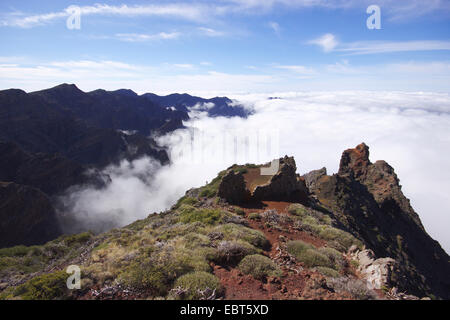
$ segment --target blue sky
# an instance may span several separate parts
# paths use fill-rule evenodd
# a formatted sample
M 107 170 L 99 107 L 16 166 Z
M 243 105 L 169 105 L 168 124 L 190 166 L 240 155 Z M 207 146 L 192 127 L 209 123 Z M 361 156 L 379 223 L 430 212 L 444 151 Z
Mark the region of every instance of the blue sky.
M 0 48 L 0 89 L 18 87 L 27 90 L 35 90 L 65 82 L 76 83 L 82 90 L 129 88 L 139 92 L 185 92 L 209 94 L 233 92 L 267 92 L 317 90 L 389 90 L 450 92 L 450 1 L 386 0 L 258 0 L 173 1 L 169 0 L 143 1 L 104 1 L 100 3 L 88 1 L 15 1 L 3 0 L 0 5 L 0 34 L 3 44 Z M 378 5 L 381 10 L 381 30 L 369 30 L 365 23 L 370 15 L 365 12 L 369 5 Z M 69 15 L 67 8 L 74 5 L 81 9 L 81 28 L 69 30 L 65 24 Z

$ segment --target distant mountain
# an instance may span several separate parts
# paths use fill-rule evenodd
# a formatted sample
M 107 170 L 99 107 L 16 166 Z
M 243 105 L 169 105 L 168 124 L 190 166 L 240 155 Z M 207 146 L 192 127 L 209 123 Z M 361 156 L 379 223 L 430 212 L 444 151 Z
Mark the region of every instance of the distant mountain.
M 166 124 L 167 121 L 177 119 L 186 120 L 189 118 L 186 112 L 170 109 L 155 103 L 143 97 L 139 96 L 131 90 L 106 91 L 101 89 L 86 93 L 80 90 L 75 85 L 63 84 L 53 88 L 36 92 L 30 93 L 31 96 L 39 96 L 45 101 L 61 110 L 70 112 L 87 123 L 98 128 L 136 131 L 143 135 L 149 135 L 152 131 L 157 129 Z
M 20 90 L 8 90 L 0 91 L 0 139 L 17 144 L 24 151 L 35 153 L 59 153 L 71 160 L 84 165 L 100 167 L 115 163 L 124 158 L 131 159 L 136 158 L 145 154 L 153 157 L 164 163 L 168 162 L 168 155 L 157 146 L 156 142 L 137 133 L 133 137 L 118 131 L 118 129 L 131 130 L 138 130 L 139 125 L 122 127 L 114 119 L 119 119 L 121 115 L 108 110 L 106 106 L 101 106 L 100 102 L 92 100 L 90 96 L 77 89 L 74 85 L 62 85 L 55 88 L 28 94 Z M 131 140 L 139 144 L 137 145 L 130 144 Z M 122 109 L 126 113 L 125 105 Z M 165 124 L 165 121 L 161 121 L 161 125 Z M 111 128 L 106 127 L 109 122 Z M 111 110 L 117 110 L 113 106 Z
M 187 112 L 193 110 L 203 111 L 207 112 L 209 116 L 214 117 L 220 116 L 229 117 L 241 117 L 245 118 L 252 113 L 243 106 L 240 105 L 226 97 L 217 97 L 210 99 L 206 99 L 186 94 L 173 94 L 165 96 L 160 96 L 150 93 L 142 94 L 142 96 L 153 102 L 165 107 L 172 107 L 182 112 Z
M 0 232 L 7 230 L 13 233 L 17 230 L 17 236 L 10 240 L 0 240 L 0 247 L 15 244 L 31 244 L 31 239 L 46 241 L 59 232 L 56 228 L 54 232 L 42 233 L 42 218 L 46 221 L 53 218 L 52 200 L 72 186 L 89 184 L 101 187 L 109 178 L 100 176 L 98 169 L 113 164 L 118 164 L 122 159 L 132 160 L 145 156 L 151 157 L 164 165 L 169 163 L 168 153 L 156 143 L 152 136 L 165 134 L 184 127 L 183 122 L 189 119 L 188 112 L 194 109 L 207 111 L 210 116 L 237 116 L 244 117 L 249 115 L 243 107 L 237 106 L 228 98 L 205 99 L 186 95 L 175 94 L 164 97 L 148 94 L 140 96 L 131 90 L 125 89 L 110 91 L 100 89 L 90 92 L 84 92 L 72 84 L 62 84 L 52 88 L 29 93 L 16 89 L 0 91 L 0 182 L 8 183 L 13 182 L 16 187 L 8 186 L 0 204 L 4 214 L 11 218 L 2 221 Z M 9 205 L 23 199 L 24 193 L 28 197 L 39 198 L 45 205 L 36 207 Z M 21 210 L 20 217 L 29 224 L 29 235 L 21 237 L 23 233 L 12 215 L 18 215 L 17 210 Z M 89 168 L 91 173 L 89 177 L 85 174 Z

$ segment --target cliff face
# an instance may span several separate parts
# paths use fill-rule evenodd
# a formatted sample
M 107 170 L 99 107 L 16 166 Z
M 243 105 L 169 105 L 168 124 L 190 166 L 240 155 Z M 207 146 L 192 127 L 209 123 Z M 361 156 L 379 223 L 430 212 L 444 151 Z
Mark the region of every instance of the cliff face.
M 437 242 L 426 233 L 417 213 L 413 210 L 408 199 L 403 195 L 399 180 L 392 167 L 384 161 L 370 162 L 369 157 L 369 147 L 364 144 L 360 144 L 354 149 L 348 149 L 343 153 L 338 174 L 331 176 L 323 175 L 317 178 L 314 185 L 310 189 L 311 193 L 317 197 L 319 201 L 332 208 L 335 215 L 342 225 L 360 239 L 380 257 L 388 256 L 397 260 L 402 268 L 402 277 L 398 281 L 401 288 L 414 294 L 433 293 L 449 298 L 450 290 L 450 276 L 449 257 Z
M 0 182 L 0 228 L 2 231 L 0 235 L 0 247 L 7 247 L 22 244 L 26 245 L 41 244 L 53 239 L 57 237 L 61 232 L 59 228 L 55 212 L 48 197 L 38 189 L 13 183 L 8 183 Z

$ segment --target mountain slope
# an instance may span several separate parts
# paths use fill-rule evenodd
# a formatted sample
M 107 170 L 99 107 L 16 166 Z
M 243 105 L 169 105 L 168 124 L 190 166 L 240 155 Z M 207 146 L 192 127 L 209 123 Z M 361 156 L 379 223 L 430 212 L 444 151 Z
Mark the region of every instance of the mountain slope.
M 261 177 L 258 165 L 233 166 L 223 171 L 209 184 L 197 189 L 191 189 L 171 209 L 159 214 L 153 214 L 128 226 L 95 236 L 86 234 L 70 238 L 63 237 L 33 250 L 4 249 L 0 250 L 0 298 L 52 299 L 57 298 L 80 299 L 142 299 L 147 298 L 196 299 L 389 299 L 450 298 L 448 287 L 449 257 L 424 231 L 403 194 L 391 168 L 370 163 L 366 145 L 345 151 L 339 174 L 327 176 L 324 169 L 300 176 L 296 172 L 296 165 L 293 158 L 281 158 L 279 170 L 273 175 Z M 65 280 L 64 269 L 71 264 L 81 265 L 83 277 L 81 290 L 68 291 L 57 284 Z M 34 259 L 29 268 L 38 273 L 25 272 L 19 266 L 24 259 Z M 45 258 L 52 246 L 58 246 L 63 249 Z M 383 176 L 371 174 L 382 170 Z M 428 259 L 428 269 L 421 263 Z M 394 235 L 402 236 L 400 243 Z
M 13 246 L 19 244 L 27 245 L 42 244 L 57 237 L 61 231 L 58 224 L 55 212 L 49 198 L 43 193 L 35 188 L 8 182 L 0 182 L 0 228 L 2 231 L 0 234 L 0 247 Z

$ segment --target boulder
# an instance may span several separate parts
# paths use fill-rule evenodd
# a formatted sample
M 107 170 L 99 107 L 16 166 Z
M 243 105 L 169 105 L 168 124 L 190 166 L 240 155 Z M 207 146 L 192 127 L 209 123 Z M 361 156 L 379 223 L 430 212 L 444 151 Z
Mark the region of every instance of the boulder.
M 218 192 L 218 196 L 224 199 L 228 202 L 232 204 L 238 204 L 248 200 L 250 196 L 250 192 L 246 188 L 245 181 L 242 172 L 236 172 L 231 169 L 226 173 L 221 182 L 219 186 Z
M 389 258 L 382 258 L 376 259 L 374 252 L 372 250 L 366 249 L 367 250 L 357 251 L 352 254 L 353 258 L 359 263 L 358 271 L 366 281 L 369 289 L 375 289 L 390 288 L 395 285 L 394 272 L 397 272 L 396 263 L 395 259 Z
M 307 199 L 308 193 L 304 180 L 299 178 L 299 177 L 296 173 L 297 167 L 294 158 L 286 156 L 279 159 L 279 169 L 277 173 L 273 175 L 267 183 L 256 187 L 252 194 L 253 199 L 260 201 L 262 200 L 283 201 L 303 201 Z

